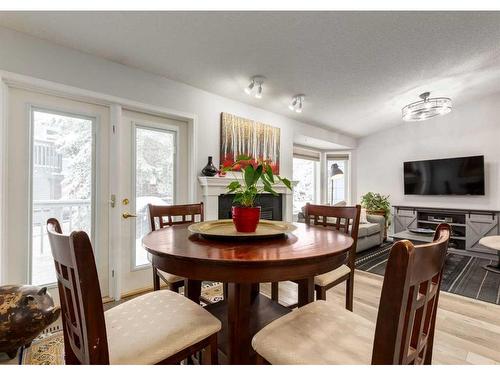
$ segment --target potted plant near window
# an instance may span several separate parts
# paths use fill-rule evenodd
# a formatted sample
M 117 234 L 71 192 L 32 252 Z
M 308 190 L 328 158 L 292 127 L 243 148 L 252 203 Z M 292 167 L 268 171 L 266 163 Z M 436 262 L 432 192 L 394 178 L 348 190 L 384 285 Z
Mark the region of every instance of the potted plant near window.
M 277 196 L 279 194 L 272 188 L 276 183 L 281 182 L 289 189 L 292 190 L 291 182 L 287 179 L 274 174 L 270 162 L 266 161 L 256 161 L 248 156 L 239 156 L 234 164 L 224 168 L 227 171 L 233 170 L 235 166 L 242 171 L 242 179 L 235 178 L 227 187 L 228 194 L 236 194 L 233 200 L 232 215 L 233 222 L 238 232 L 244 232 L 248 233 L 255 232 L 260 218 L 261 206 L 255 206 L 255 201 L 258 195 L 264 192 Z
M 391 208 L 389 200 L 388 201 L 389 195 L 385 196 L 378 193 L 368 192 L 361 197 L 361 203 L 362 207 L 366 209 L 368 214 L 384 216 L 385 220 L 384 238 L 387 238 L 387 228 L 390 224 L 390 208 Z

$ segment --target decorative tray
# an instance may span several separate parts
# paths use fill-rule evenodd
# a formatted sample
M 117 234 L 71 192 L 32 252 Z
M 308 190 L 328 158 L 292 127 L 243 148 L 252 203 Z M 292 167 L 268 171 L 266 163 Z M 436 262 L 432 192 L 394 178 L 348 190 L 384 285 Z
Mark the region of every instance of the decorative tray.
M 280 221 L 260 220 L 255 232 L 248 233 L 244 232 L 237 232 L 232 220 L 230 219 L 223 220 L 218 220 L 201 222 L 190 225 L 188 229 L 190 232 L 199 234 L 205 237 L 220 238 L 230 239 L 231 238 L 246 239 L 253 238 L 255 239 L 282 236 L 295 230 L 297 227 L 291 223 Z

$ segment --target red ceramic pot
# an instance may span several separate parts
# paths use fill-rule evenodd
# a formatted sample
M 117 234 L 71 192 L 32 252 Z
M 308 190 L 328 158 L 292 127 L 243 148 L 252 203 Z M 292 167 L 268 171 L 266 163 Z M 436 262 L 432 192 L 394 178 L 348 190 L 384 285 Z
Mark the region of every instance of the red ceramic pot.
M 255 232 L 260 218 L 261 207 L 240 207 L 232 206 L 232 216 L 233 222 L 238 232 L 243 232 L 248 233 Z

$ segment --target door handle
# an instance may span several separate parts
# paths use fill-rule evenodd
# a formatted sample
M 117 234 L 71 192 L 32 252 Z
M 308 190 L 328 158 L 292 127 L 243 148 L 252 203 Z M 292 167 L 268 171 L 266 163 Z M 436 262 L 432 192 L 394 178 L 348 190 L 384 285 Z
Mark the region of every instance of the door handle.
M 128 213 L 130 212 L 124 212 L 122 215 L 123 218 L 126 219 L 133 217 L 137 217 L 137 215 L 133 214 Z

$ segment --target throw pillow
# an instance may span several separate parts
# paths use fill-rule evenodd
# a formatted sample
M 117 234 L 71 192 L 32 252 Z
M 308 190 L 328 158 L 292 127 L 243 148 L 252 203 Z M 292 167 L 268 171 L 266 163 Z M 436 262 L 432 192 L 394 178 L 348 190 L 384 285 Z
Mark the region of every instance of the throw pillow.
M 367 224 L 369 223 L 367 219 L 367 214 L 366 209 L 362 208 L 361 210 L 360 217 L 360 224 Z

